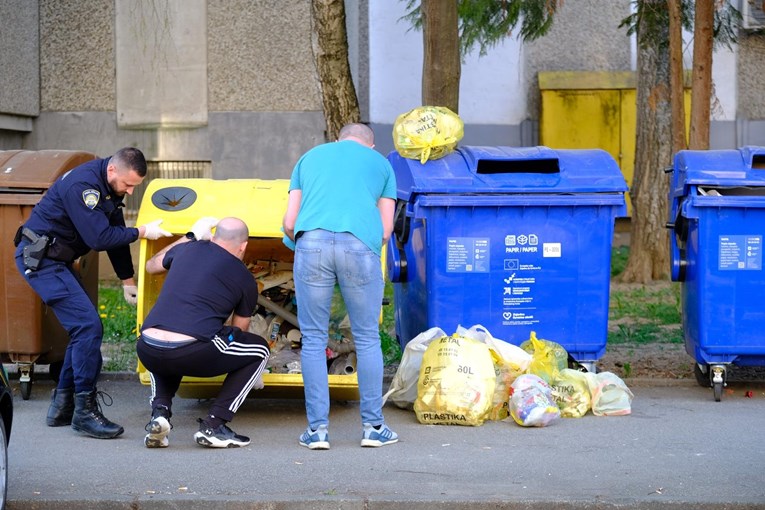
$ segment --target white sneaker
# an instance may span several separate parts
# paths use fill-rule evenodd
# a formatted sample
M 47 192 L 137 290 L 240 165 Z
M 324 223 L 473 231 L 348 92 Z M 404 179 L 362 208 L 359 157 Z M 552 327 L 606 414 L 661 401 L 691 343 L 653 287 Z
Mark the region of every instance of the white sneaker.
M 169 446 L 168 435 L 172 427 L 167 419 L 163 416 L 159 416 L 154 418 L 146 425 L 145 430 L 149 433 L 145 436 L 144 443 L 147 448 L 165 448 Z

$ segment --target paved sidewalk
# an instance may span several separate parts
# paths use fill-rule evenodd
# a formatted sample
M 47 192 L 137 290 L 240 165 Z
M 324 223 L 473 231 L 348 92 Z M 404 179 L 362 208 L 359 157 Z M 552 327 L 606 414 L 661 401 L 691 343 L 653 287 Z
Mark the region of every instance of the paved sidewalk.
M 34 383 L 30 401 L 16 397 L 14 424 L 9 453 L 9 509 L 146 509 L 222 507 L 228 509 L 378 509 L 631 508 L 765 508 L 765 386 L 754 384 L 732 386 L 719 403 L 713 400 L 711 391 L 686 382 L 660 381 L 631 383 L 635 397 L 632 416 L 563 419 L 546 428 L 525 429 L 511 422 L 488 422 L 479 427 L 419 425 L 413 412 L 386 406 L 386 421 L 401 437 L 400 443 L 377 449 L 361 449 L 358 402 L 333 403 L 330 429 L 331 451 L 310 451 L 298 445 L 297 438 L 306 425 L 302 400 L 247 399 L 231 426 L 254 440 L 248 448 L 225 450 L 204 449 L 193 442 L 197 418 L 204 415 L 208 404 L 192 399 L 177 399 L 168 449 L 150 450 L 143 447 L 143 428 L 148 418 L 149 389 L 132 377 L 104 380 L 99 386 L 114 398 L 114 406 L 104 408 L 106 416 L 127 428 L 123 436 L 114 440 L 97 440 L 78 435 L 69 428 L 46 428 L 45 419 L 52 384 L 43 380 Z

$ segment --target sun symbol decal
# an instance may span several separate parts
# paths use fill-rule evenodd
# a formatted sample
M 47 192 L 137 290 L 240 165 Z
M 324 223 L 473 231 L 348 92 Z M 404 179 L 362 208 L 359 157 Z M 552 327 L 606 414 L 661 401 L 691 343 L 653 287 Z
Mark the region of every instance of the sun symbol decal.
M 154 192 L 151 198 L 152 204 L 160 210 L 169 211 L 180 211 L 188 208 L 197 200 L 197 193 L 192 189 L 187 187 L 175 186 L 171 187 L 162 188 Z

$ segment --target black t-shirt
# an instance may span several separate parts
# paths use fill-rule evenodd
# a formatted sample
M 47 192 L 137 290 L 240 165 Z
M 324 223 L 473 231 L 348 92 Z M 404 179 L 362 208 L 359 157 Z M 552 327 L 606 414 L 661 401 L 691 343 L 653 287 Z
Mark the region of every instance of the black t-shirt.
M 163 265 L 168 271 L 161 291 L 142 328 L 154 327 L 195 337 L 200 340 L 209 340 L 223 328 L 223 324 L 233 311 L 237 316 L 250 317 L 257 306 L 258 289 L 255 280 L 243 262 L 218 245 L 208 241 L 193 241 L 176 245 L 165 254 Z

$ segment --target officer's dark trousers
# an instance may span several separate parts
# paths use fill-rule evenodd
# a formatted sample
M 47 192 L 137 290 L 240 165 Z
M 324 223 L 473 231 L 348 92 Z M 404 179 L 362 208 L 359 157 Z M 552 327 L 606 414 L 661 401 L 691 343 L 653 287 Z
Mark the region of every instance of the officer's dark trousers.
M 76 393 L 93 391 L 102 365 L 101 347 L 103 327 L 98 313 L 77 276 L 69 264 L 48 259 L 44 259 L 37 270 L 26 274 L 21 254 L 21 250 L 25 243 L 21 242 L 17 250 L 15 259 L 18 270 L 41 299 L 54 313 L 69 336 L 69 340 L 59 381 L 58 388 L 73 388 Z
M 251 390 L 265 367 L 270 352 L 267 341 L 259 336 L 235 329 L 232 338 L 226 339 L 216 336 L 209 341 L 198 341 L 179 347 L 170 348 L 153 346 L 146 343 L 143 336 L 137 341 L 137 353 L 140 360 L 150 373 L 152 382 L 152 406 L 156 407 L 161 405 L 171 409 L 172 401 L 180 385 L 183 376 L 210 377 L 227 374 L 220 391 L 210 408 L 209 414 L 225 420 L 230 421 Z

